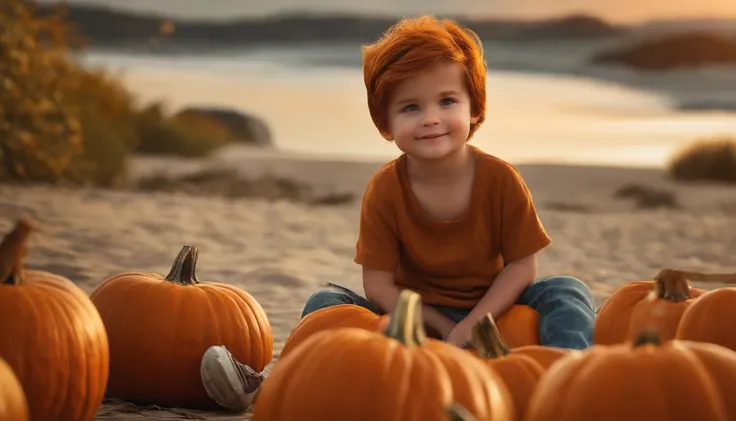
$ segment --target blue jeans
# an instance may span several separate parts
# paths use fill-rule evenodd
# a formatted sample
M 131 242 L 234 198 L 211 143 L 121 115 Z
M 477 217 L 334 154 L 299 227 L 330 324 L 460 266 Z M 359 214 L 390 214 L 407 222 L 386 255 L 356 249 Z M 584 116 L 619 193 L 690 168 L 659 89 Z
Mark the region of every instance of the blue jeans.
M 587 285 L 575 278 L 567 276 L 555 276 L 536 281 L 525 290 L 518 300 L 517 304 L 529 306 L 540 315 L 539 325 L 540 341 L 542 345 L 574 349 L 584 349 L 592 345 L 595 317 L 594 300 Z M 379 315 L 383 313 L 375 304 L 351 290 L 336 285 L 337 290 L 322 290 L 315 293 L 308 299 L 302 313 L 302 317 L 321 308 L 343 304 L 352 304 L 364 307 Z M 464 319 L 472 309 L 432 306 L 456 323 Z

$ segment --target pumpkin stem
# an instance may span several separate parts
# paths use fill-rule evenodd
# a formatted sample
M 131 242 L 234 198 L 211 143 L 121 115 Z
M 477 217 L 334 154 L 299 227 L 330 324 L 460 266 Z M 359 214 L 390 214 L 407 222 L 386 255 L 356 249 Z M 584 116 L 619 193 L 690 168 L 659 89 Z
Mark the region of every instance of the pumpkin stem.
M 449 421 L 475 421 L 475 417 L 468 412 L 462 405 L 456 404 L 451 404 L 445 408 L 445 412 L 447 417 Z
M 679 270 L 675 269 L 663 269 L 654 279 L 658 278 L 665 273 L 676 273 L 691 281 L 695 281 L 713 283 L 736 283 L 736 273 L 709 273 Z
M 191 285 L 199 283 L 195 272 L 198 255 L 198 249 L 194 246 L 184 245 L 176 257 L 169 273 L 165 278 L 165 280 L 183 285 Z
M 675 302 L 681 302 L 690 298 L 690 286 L 686 277 L 683 272 L 666 269 L 659 272 L 655 278 L 654 294 L 657 298 Z
M 486 359 L 491 359 L 503 357 L 509 354 L 509 350 L 508 346 L 503 339 L 491 314 L 489 313 L 475 324 L 472 329 L 472 336 L 475 349 L 479 356 Z
M 406 289 L 401 291 L 396 307 L 390 316 L 389 322 L 385 332 L 386 336 L 399 341 L 409 348 L 422 345 L 426 340 L 427 335 L 423 325 L 421 313 L 421 300 L 420 295 L 410 290 Z
M 661 345 L 661 340 L 660 336 L 658 332 L 654 330 L 649 329 L 641 332 L 636 338 L 633 344 L 634 349 L 635 348 L 647 345 L 652 345 L 657 346 Z
M 0 244 L 0 283 L 7 285 L 19 285 L 23 283 L 23 260 L 27 252 L 27 240 L 34 227 L 27 219 L 19 219 L 12 231 L 5 236 Z

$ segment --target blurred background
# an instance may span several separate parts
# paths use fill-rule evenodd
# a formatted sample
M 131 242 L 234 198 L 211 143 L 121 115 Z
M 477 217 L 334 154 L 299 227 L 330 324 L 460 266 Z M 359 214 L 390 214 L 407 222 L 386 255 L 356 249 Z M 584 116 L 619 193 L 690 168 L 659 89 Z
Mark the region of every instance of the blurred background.
M 279 152 L 307 156 L 377 162 L 395 157 L 400 151 L 380 138 L 368 115 L 361 70 L 361 45 L 372 41 L 401 16 L 429 13 L 454 18 L 476 31 L 483 40 L 488 64 L 488 119 L 472 141 L 488 151 L 516 163 L 550 163 L 666 167 L 675 152 L 699 139 L 726 138 L 736 132 L 736 2 L 721 0 L 622 0 L 494 1 L 384 0 L 366 1 L 344 0 L 41 0 L 31 10 L 35 17 L 61 16 L 48 27 L 56 38 L 61 37 L 58 24 L 75 28 L 60 41 L 70 63 L 83 74 L 73 87 L 49 86 L 37 90 L 73 89 L 83 101 L 79 124 L 87 158 L 73 173 L 96 183 L 113 183 L 125 165 L 119 158 L 129 150 L 149 154 L 202 156 L 229 144 L 228 157 Z M 8 0 L 2 24 L 17 29 L 4 34 L 5 45 L 23 49 L 23 34 L 43 30 L 20 18 L 9 4 L 26 2 Z M 47 61 L 30 54 L 23 71 L 49 76 Z M 37 157 L 47 167 L 44 171 L 58 174 L 63 162 L 49 163 Z M 23 92 L 15 81 L 15 94 L 5 93 L 6 101 Z M 28 178 L 54 178 L 38 174 Z

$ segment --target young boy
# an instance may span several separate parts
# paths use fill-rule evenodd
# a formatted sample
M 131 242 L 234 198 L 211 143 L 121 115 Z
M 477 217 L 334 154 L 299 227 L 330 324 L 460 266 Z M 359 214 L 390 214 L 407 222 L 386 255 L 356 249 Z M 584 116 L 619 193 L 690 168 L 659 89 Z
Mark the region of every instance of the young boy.
M 346 303 L 364 306 L 379 314 L 390 312 L 396 304 L 400 289 L 408 288 L 422 295 L 424 321 L 447 341 L 462 346 L 471 340 L 471 327 L 484 315 L 500 316 L 514 303 L 529 305 L 540 314 L 540 340 L 545 345 L 582 349 L 591 346 L 595 314 L 593 300 L 585 284 L 571 277 L 552 277 L 535 282 L 537 274 L 537 253 L 551 242 L 538 217 L 529 191 L 521 176 L 511 164 L 466 144 L 484 120 L 486 97 L 486 68 L 480 41 L 475 34 L 451 21 L 426 16 L 399 22 L 374 44 L 364 47 L 364 75 L 370 114 L 381 135 L 388 141 L 393 141 L 404 154 L 380 168 L 370 179 L 363 198 L 355 262 L 363 267 L 363 284 L 367 299 L 349 290 L 327 290 L 317 292 L 307 300 L 302 316 L 324 307 Z
M 422 17 L 403 20 L 388 31 L 379 41 L 364 48 L 364 75 L 370 114 L 381 135 L 398 146 L 404 154 L 380 168 L 370 179 L 363 198 L 355 261 L 363 267 L 363 284 L 367 299 L 347 289 L 318 291 L 309 298 L 301 316 L 332 305 L 351 304 L 363 306 L 379 314 L 393 311 L 401 289 L 408 288 L 421 294 L 425 323 L 447 341 L 462 347 L 471 340 L 471 327 L 488 313 L 497 318 L 515 303 L 531 306 L 540 314 L 539 336 L 543 345 L 582 349 L 592 345 L 595 312 L 592 297 L 585 284 L 571 277 L 561 276 L 535 281 L 537 274 L 537 253 L 551 242 L 540 222 L 525 182 L 511 164 L 466 144 L 485 118 L 486 70 L 481 44 L 476 35 L 451 21 Z M 223 377 L 228 392 L 248 403 L 256 393 L 247 381 L 247 369 L 230 358 L 222 358 L 204 366 L 215 367 L 210 375 Z

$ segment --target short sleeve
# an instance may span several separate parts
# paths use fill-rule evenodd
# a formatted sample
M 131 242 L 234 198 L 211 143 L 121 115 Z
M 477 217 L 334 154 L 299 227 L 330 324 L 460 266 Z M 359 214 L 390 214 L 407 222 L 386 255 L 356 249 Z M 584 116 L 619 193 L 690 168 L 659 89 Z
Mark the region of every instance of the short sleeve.
M 502 186 L 501 233 L 500 243 L 502 256 L 505 264 L 527 257 L 541 250 L 551 243 L 551 239 L 546 232 L 539 218 L 532 200 L 532 195 L 520 174 L 515 168 L 512 167 Z
M 397 226 L 395 213 L 390 196 L 383 194 L 386 190 L 391 191 L 391 189 L 382 189 L 375 180 L 371 180 L 363 197 L 360 214 L 359 233 L 356 248 L 355 262 L 366 268 L 393 272 L 397 269 L 399 258 L 400 243 L 397 233 Z

